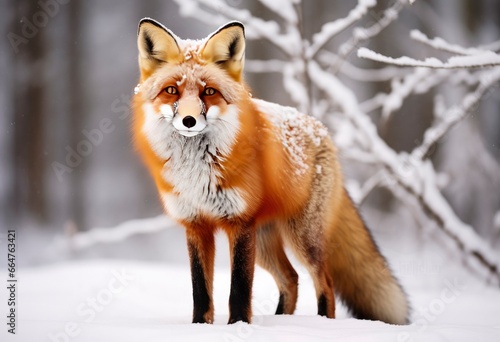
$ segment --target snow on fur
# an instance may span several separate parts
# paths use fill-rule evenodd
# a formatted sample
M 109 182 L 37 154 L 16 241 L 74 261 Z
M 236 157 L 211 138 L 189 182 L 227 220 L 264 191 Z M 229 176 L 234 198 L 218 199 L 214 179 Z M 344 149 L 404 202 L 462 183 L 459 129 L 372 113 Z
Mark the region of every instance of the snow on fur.
M 297 167 L 296 173 L 299 175 L 305 174 L 309 167 L 306 161 L 306 157 L 305 148 L 308 140 L 318 147 L 321 143 L 321 139 L 329 135 L 325 126 L 312 117 L 298 112 L 295 108 L 283 106 L 261 100 L 254 100 L 254 102 L 262 113 L 264 113 L 271 122 L 279 131 L 281 141 L 288 154 Z

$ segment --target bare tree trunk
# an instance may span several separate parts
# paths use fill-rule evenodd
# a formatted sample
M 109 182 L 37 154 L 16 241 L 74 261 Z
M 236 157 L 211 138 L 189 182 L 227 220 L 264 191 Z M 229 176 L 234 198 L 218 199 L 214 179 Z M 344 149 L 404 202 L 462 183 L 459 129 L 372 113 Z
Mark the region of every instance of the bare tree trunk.
M 16 76 L 13 80 L 13 106 L 14 110 L 13 117 L 13 163 L 15 171 L 13 183 L 13 202 L 14 210 L 19 217 L 31 216 L 42 223 L 47 221 L 47 209 L 45 203 L 46 192 L 44 178 L 45 163 L 44 156 L 45 138 L 44 140 L 45 111 L 44 100 L 45 96 L 43 59 L 46 52 L 43 29 L 38 29 L 37 33 L 25 44 L 19 45 L 19 50 L 13 61 L 13 68 Z M 38 9 L 36 3 L 28 0 L 21 0 L 16 3 L 14 20 L 11 27 L 11 32 L 21 32 L 21 27 L 26 24 L 26 20 L 31 21 Z M 20 22 L 20 17 L 25 19 Z
M 83 40 L 80 40 L 82 29 L 81 15 L 82 9 L 81 2 L 77 1 L 73 1 L 69 3 L 69 18 L 68 37 L 69 41 L 68 48 L 68 83 L 69 87 L 68 91 L 69 97 L 68 129 L 69 135 L 68 143 L 72 148 L 76 148 L 81 138 L 81 132 L 85 116 L 84 103 L 85 97 L 82 76 L 81 65 L 83 49 Z M 85 163 L 81 163 L 78 167 L 74 168 L 72 173 L 69 176 L 70 199 L 69 214 L 69 218 L 77 227 L 81 227 L 85 226 L 85 212 L 83 204 L 83 198 L 84 194 L 83 183 Z
M 0 85 L 0 106 L 2 113 L 0 116 L 0 229 L 10 229 L 13 225 L 14 218 L 15 220 L 13 197 L 15 190 L 13 184 L 14 171 L 12 163 L 13 156 L 12 151 L 12 128 L 11 124 L 14 119 L 13 114 L 12 87 L 11 87 L 13 75 L 12 71 L 13 55 L 12 47 L 6 38 L 0 41 L 0 68 L 1 72 Z M 0 36 L 5 37 L 12 28 L 12 20 L 9 14 L 13 11 L 9 10 L 0 12 Z

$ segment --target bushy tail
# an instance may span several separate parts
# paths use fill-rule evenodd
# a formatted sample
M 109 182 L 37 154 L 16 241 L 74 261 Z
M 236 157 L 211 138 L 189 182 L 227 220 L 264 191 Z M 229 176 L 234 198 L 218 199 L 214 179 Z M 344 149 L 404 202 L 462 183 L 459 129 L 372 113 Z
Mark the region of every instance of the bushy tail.
M 385 259 L 380 253 L 374 241 L 346 191 L 344 191 L 337 218 L 328 233 L 328 261 L 334 284 L 335 292 L 346 305 L 354 317 L 362 319 L 378 320 L 393 324 L 408 324 L 409 306 L 404 291 L 389 269 Z

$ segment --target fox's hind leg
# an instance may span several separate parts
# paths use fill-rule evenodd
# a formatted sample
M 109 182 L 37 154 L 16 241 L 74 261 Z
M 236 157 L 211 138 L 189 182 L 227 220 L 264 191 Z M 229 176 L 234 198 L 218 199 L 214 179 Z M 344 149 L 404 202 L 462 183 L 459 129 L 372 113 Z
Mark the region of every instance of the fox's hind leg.
M 289 219 L 286 237 L 289 244 L 299 260 L 306 266 L 313 280 L 317 297 L 318 315 L 326 316 L 330 318 L 335 318 L 335 302 L 333 285 L 333 281 L 328 271 L 326 256 L 324 249 L 324 242 L 320 237 L 317 230 L 321 229 L 315 221 L 310 221 L 306 218 L 302 219 Z
M 313 280 L 317 296 L 318 314 L 331 318 L 335 318 L 335 304 L 333 280 L 328 267 L 328 260 L 326 246 L 325 228 L 329 226 L 332 219 L 332 210 L 336 193 L 330 189 L 342 189 L 339 174 L 338 165 L 335 161 L 334 150 L 324 145 L 316 154 L 313 165 L 316 165 L 317 171 L 314 176 L 309 198 L 302 210 L 286 221 L 282 230 L 285 240 L 290 246 L 298 258 L 307 268 Z
M 277 228 L 274 224 L 267 224 L 257 229 L 257 245 L 256 262 L 273 276 L 277 284 L 280 293 L 279 302 L 276 310 L 276 314 L 293 314 L 296 306 L 298 289 L 298 275 L 289 261 L 285 253 L 283 245 L 283 241 Z

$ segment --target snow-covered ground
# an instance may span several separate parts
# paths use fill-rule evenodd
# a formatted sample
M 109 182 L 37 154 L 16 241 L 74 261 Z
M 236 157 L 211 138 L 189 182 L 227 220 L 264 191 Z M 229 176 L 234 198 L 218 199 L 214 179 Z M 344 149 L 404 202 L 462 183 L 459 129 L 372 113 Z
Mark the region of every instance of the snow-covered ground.
M 302 280 L 298 310 L 294 316 L 272 316 L 277 298 L 276 288 L 270 276 L 260 269 L 256 273 L 253 303 L 254 307 L 254 325 L 240 323 L 229 326 L 225 324 L 228 317 L 227 300 L 229 289 L 229 271 L 225 269 L 216 271 L 215 290 L 216 321 L 214 325 L 193 325 L 189 323 L 191 311 L 190 276 L 186 267 L 146 263 L 104 261 L 70 262 L 19 271 L 19 299 L 17 332 L 15 336 L 6 333 L 5 325 L 2 333 L 10 341 L 218 341 L 382 341 L 498 341 L 500 337 L 500 291 L 475 285 L 451 281 L 438 291 L 407 286 L 414 306 L 420 313 L 412 326 L 393 326 L 379 322 L 356 320 L 348 317 L 343 307 L 338 310 L 338 319 L 332 320 L 314 315 L 315 307 L 313 287 L 308 279 Z
M 214 290 L 216 316 L 214 325 L 190 325 L 192 306 L 190 276 L 186 254 L 181 262 L 160 262 L 100 259 L 71 260 L 38 266 L 22 267 L 17 269 L 18 287 L 17 327 L 15 336 L 7 333 L 8 326 L 4 324 L 0 335 L 2 341 L 93 341 L 205 341 L 385 341 L 500 341 L 500 290 L 483 285 L 468 272 L 459 270 L 452 264 L 428 262 L 417 255 L 414 259 L 420 262 L 397 260 L 393 249 L 384 250 L 409 295 L 413 309 L 413 324 L 409 326 L 394 326 L 378 322 L 351 319 L 340 304 L 337 309 L 337 319 L 333 320 L 317 316 L 314 290 L 311 280 L 300 265 L 295 265 L 300 276 L 299 304 L 294 316 L 273 316 L 278 297 L 276 286 L 269 274 L 258 268 L 255 275 L 253 302 L 254 324 L 239 323 L 226 326 L 228 315 L 227 301 L 229 292 L 230 276 L 227 260 L 217 258 Z M 169 244 L 182 251 L 186 247 L 183 234 L 169 235 Z M 7 316 L 7 291 L 1 290 L 2 316 Z M 7 279 L 7 274 L 2 270 L 0 279 Z

